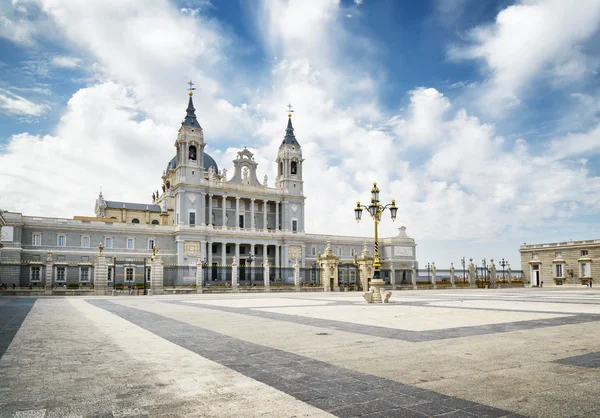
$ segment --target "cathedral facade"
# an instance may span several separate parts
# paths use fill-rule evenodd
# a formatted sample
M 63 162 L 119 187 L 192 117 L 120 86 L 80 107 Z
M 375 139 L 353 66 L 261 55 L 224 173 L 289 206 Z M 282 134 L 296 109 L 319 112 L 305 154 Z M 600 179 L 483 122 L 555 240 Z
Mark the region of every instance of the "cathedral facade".
M 153 194 L 151 203 L 137 203 L 106 200 L 101 192 L 96 201 L 94 216 L 79 216 L 69 219 L 28 216 L 15 212 L 4 212 L 0 254 L 0 263 L 14 263 L 29 264 L 29 281 L 35 281 L 41 275 L 35 268 L 52 257 L 55 280 L 61 281 L 69 271 L 81 280 L 90 280 L 90 275 L 84 272 L 93 266 L 100 242 L 104 247 L 104 254 L 115 261 L 149 259 L 154 247 L 158 247 L 164 264 L 191 265 L 200 260 L 208 266 L 229 265 L 235 259 L 238 265 L 265 265 L 290 267 L 297 262 L 304 267 L 314 266 L 319 254 L 323 254 L 328 243 L 342 263 L 353 263 L 366 246 L 373 255 L 373 237 L 367 237 L 312 234 L 305 231 L 305 204 L 302 148 L 295 136 L 290 113 L 284 137 L 277 152 L 277 175 L 273 187 L 269 187 L 267 176 L 262 179 L 257 178 L 257 163 L 249 149 L 239 150 L 230 174 L 225 168 L 220 170 L 213 158 L 204 151 L 206 143 L 203 130 L 196 116 L 191 93 L 188 106 L 174 143 L 175 155 L 168 163 L 162 175 L 162 187 Z M 396 237 L 384 238 L 380 241 L 382 269 L 400 269 L 409 272 L 416 261 L 416 245 L 403 226 Z M 0 279 L 6 283 L 12 280 L 5 274 Z M 352 217 L 352 207 L 347 213 Z M 21 273 L 20 284 L 24 281 Z

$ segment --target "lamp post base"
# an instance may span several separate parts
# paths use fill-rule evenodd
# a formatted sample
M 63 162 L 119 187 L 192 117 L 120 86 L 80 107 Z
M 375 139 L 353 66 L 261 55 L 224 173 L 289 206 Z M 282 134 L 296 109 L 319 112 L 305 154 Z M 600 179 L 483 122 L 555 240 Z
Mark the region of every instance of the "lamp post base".
M 386 292 L 384 287 L 386 283 L 381 279 L 373 279 L 369 282 L 370 286 L 369 292 L 363 294 L 364 299 L 369 303 L 388 303 L 391 296 L 391 292 L 389 291 Z

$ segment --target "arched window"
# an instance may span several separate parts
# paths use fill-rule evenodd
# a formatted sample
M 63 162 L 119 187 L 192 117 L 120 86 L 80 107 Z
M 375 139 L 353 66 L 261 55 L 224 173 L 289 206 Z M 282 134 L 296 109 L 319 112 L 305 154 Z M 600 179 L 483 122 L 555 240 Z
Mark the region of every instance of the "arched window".
M 194 145 L 190 145 L 188 154 L 189 156 L 189 160 L 194 161 L 198 160 L 197 159 L 197 150 L 195 146 Z
M 297 173 L 297 163 L 296 161 L 292 161 L 291 164 L 291 173 L 292 175 L 296 175 Z
M 157 220 L 152 220 L 151 224 L 156 225 L 160 224 L 159 223 L 159 221 Z
M 138 224 L 140 223 L 139 219 L 135 218 L 133 218 L 132 221 L 133 224 Z

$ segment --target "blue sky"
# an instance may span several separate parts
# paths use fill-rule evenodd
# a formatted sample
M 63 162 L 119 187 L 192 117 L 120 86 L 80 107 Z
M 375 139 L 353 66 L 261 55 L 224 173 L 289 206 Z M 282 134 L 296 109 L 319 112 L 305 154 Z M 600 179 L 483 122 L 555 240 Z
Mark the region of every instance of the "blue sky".
M 285 104 L 295 104 L 294 124 L 310 173 L 306 179 L 308 232 L 350 235 L 370 233 L 370 225 L 353 223 L 351 208 L 356 199 L 367 200 L 370 181 L 379 180 L 383 195 L 401 201 L 398 225 L 383 225 L 384 233 L 391 236 L 402 223 L 419 244 L 418 259 L 445 265 L 461 256 L 508 258 L 517 266 L 519 243 L 598 238 L 600 205 L 600 88 L 597 77 L 600 64 L 600 1 L 581 0 L 575 9 L 562 0 L 485 1 L 471 0 L 398 1 L 394 0 L 221 1 L 191 0 L 110 1 L 90 0 L 81 5 L 65 0 L 15 0 L 0 4 L 0 207 L 29 214 L 64 217 L 90 214 L 100 186 L 109 200 L 145 201 L 160 184 L 160 174 L 173 153 L 172 143 L 186 106 L 185 82 L 192 77 L 198 87 L 194 97 L 210 152 L 221 166 L 229 168 L 237 150 L 246 145 L 256 152 L 262 173 L 274 178 L 273 161 L 285 127 Z M 318 202 L 326 202 L 329 209 L 324 215 Z

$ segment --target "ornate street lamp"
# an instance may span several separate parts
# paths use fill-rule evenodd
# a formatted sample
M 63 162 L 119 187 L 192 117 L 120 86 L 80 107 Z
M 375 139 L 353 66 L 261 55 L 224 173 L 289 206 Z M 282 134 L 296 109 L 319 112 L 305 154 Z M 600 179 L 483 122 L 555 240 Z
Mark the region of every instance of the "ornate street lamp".
M 371 190 L 371 201 L 368 207 L 360 204 L 360 200 L 357 204 L 355 210 L 355 218 L 357 222 L 360 222 L 363 209 L 367 210 L 371 216 L 374 222 L 374 272 L 373 277 L 370 283 L 371 287 L 375 290 L 376 297 L 380 297 L 379 288 L 384 286 L 384 282 L 381 278 L 381 265 L 379 255 L 378 230 L 378 225 L 381 220 L 381 214 L 387 209 L 389 209 L 392 220 L 395 221 L 398 209 L 395 203 L 395 199 L 392 199 L 391 204 L 383 205 L 380 204 L 379 197 L 380 190 L 375 181 Z
M 427 279 L 428 277 L 427 283 L 430 284 L 430 272 L 431 264 L 428 262 L 426 266 L 427 270 Z
M 461 260 L 461 262 L 463 270 L 463 285 L 465 282 L 465 257 L 463 256 Z
M 502 258 L 502 260 L 498 263 L 502 266 L 503 270 L 503 282 L 505 279 L 505 266 L 509 264 L 504 260 L 504 258 Z

